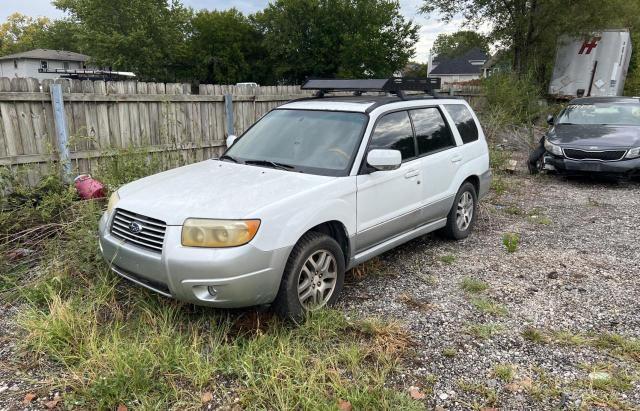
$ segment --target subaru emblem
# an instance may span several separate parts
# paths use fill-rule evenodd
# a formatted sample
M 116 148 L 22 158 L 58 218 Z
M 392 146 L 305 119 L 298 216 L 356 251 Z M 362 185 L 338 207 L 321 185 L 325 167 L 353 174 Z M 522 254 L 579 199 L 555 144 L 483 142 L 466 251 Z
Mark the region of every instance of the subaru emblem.
M 141 232 L 143 228 L 143 226 L 139 223 L 135 221 L 134 221 L 129 224 L 128 228 L 131 233 L 136 234 Z

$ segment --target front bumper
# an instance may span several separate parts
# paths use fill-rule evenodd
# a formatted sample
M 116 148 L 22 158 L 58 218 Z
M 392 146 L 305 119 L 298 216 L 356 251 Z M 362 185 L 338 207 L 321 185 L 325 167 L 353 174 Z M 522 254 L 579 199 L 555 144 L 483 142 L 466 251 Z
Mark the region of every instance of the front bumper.
M 167 226 L 164 240 L 162 253 L 153 252 L 125 242 L 111 235 L 109 231 L 111 216 L 105 213 L 100 220 L 99 229 L 99 244 L 103 256 L 113 271 L 123 277 L 165 296 L 194 304 L 225 308 L 245 307 L 269 303 L 273 301 L 277 293 L 284 268 L 292 247 L 286 247 L 268 251 L 258 249 L 250 244 L 238 247 L 216 249 L 185 247 L 181 245 L 181 226 Z M 214 294 L 209 292 L 209 286 L 216 290 Z
M 552 170 L 567 174 L 601 173 L 606 174 L 625 175 L 629 176 L 640 175 L 640 158 L 614 161 L 586 160 L 575 160 L 557 156 L 550 153 L 546 152 L 543 157 L 545 169 Z

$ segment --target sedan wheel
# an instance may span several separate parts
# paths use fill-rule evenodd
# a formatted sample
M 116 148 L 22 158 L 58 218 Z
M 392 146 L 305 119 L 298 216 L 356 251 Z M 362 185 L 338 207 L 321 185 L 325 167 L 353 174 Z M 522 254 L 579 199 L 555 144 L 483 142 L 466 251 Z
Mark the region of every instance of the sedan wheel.
M 338 268 L 335 257 L 329 252 L 325 250 L 319 250 L 314 253 L 305 261 L 299 274 L 298 285 L 298 297 L 301 305 L 308 310 L 315 310 L 327 304 L 331 297 L 335 289 L 337 280 Z

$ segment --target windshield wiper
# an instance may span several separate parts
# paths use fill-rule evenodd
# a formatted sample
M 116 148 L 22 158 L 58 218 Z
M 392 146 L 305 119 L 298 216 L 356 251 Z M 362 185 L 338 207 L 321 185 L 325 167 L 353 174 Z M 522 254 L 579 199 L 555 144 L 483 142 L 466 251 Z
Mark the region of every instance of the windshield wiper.
M 291 165 L 287 164 L 280 163 L 267 160 L 247 160 L 246 159 L 245 164 L 261 166 L 265 166 L 278 169 L 287 170 L 293 170 L 295 167 Z
M 229 160 L 236 163 L 239 163 L 239 161 L 233 157 L 225 154 L 219 157 L 219 160 Z

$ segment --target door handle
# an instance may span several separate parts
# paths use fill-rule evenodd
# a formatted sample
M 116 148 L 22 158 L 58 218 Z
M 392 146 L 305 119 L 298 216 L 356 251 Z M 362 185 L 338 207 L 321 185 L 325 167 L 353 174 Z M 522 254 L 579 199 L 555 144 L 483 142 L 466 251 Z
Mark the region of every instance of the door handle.
M 451 162 L 454 163 L 458 163 L 462 161 L 462 157 L 460 156 L 455 156 L 451 158 Z
M 419 174 L 419 170 L 410 170 L 405 174 L 405 178 L 407 179 L 418 176 Z

